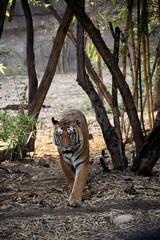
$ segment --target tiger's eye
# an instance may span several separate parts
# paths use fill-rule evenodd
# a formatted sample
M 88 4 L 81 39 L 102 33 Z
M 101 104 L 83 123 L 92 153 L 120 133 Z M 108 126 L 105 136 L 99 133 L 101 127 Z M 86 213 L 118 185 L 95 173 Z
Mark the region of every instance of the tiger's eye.
M 61 134 L 60 133 L 56 133 L 56 136 L 57 140 L 60 140 Z

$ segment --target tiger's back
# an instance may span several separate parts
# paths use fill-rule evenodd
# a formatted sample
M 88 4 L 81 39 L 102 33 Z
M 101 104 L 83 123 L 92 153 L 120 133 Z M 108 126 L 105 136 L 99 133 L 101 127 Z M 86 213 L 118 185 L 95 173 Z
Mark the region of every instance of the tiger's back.
M 83 190 L 86 183 L 89 171 L 89 133 L 86 119 L 84 115 L 81 111 L 75 109 L 71 109 L 63 114 L 59 122 L 51 118 L 55 128 L 54 131 L 54 142 L 57 147 L 59 152 L 61 165 L 69 184 L 71 193 L 70 195 L 69 202 L 71 206 L 76 206 L 80 204 Z

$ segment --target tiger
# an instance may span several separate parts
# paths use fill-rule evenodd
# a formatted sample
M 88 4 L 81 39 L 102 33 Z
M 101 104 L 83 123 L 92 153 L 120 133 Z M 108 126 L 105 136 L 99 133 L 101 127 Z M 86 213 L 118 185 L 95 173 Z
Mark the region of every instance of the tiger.
M 54 126 L 53 142 L 57 146 L 59 154 L 61 166 L 70 188 L 69 205 L 73 207 L 77 207 L 81 205 L 82 196 L 88 177 L 90 169 L 89 156 L 89 132 L 86 118 L 84 114 L 79 110 L 75 109 L 71 109 L 65 112 L 64 112 L 59 122 L 52 117 L 52 122 Z

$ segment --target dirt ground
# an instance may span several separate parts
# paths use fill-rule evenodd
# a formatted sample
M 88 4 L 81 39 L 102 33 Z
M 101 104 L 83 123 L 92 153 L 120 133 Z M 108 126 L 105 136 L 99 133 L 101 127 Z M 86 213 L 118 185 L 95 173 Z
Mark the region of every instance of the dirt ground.
M 110 158 L 106 150 L 110 173 L 104 173 L 99 160 L 102 151 L 105 147 L 100 128 L 96 122 L 92 107 L 86 95 L 77 84 L 75 74 L 68 75 L 56 75 L 47 96 L 42 110 L 40 115 L 40 119 L 43 123 L 43 128 L 38 130 L 35 153 L 34 153 L 26 159 L 20 162 L 12 162 L 6 161 L 0 164 L 0 239 L 19 240 L 57 240 L 70 240 L 74 239 L 85 240 L 99 240 L 138 239 L 139 234 L 146 234 L 144 238 L 139 239 L 160 239 L 160 163 L 156 164 L 151 177 L 141 177 L 129 171 L 129 168 L 123 172 L 113 170 Z M 52 116 L 59 118 L 61 114 L 67 108 L 77 108 L 82 110 L 86 115 L 90 131 L 94 137 L 90 141 L 91 163 L 91 170 L 88 181 L 84 191 L 83 197 L 82 206 L 77 208 L 73 208 L 68 205 L 69 189 L 59 164 L 58 152 L 52 142 L 53 129 L 51 121 Z M 0 79 L 2 86 L 1 93 L 1 107 L 11 104 L 17 104 L 27 81 L 21 77 L 15 80 Z M 127 157 L 131 166 L 132 163 L 132 153 L 133 147 L 131 144 L 126 146 Z M 148 236 L 152 233 L 152 237 Z

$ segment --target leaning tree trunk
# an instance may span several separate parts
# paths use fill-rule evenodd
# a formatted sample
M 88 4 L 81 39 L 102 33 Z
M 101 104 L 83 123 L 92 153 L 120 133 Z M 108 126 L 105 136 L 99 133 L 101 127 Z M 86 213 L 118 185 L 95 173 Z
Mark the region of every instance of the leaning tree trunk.
M 29 115 L 31 115 L 38 119 L 39 113 L 43 104 L 44 100 L 49 88 L 56 70 L 56 68 L 60 54 L 64 41 L 66 35 L 73 16 L 73 14 L 72 10 L 68 7 L 67 7 L 56 35 L 52 49 L 48 62 L 44 75 L 34 97 L 30 104 L 28 111 Z M 4 153 L 0 155 L 0 161 L 2 161 L 6 159 L 12 159 L 12 150 L 9 155 L 8 152 L 4 152 Z M 27 147 L 22 144 L 24 151 L 29 150 Z
M 90 75 L 94 82 L 97 86 L 99 90 L 108 103 L 112 110 L 112 99 L 111 95 L 106 86 L 101 80 L 98 75 L 94 69 L 90 60 L 86 53 L 85 55 L 85 62 L 88 73 Z M 56 10 L 49 0 L 43 0 L 45 4 L 49 5 L 48 6 L 48 10 L 52 13 L 59 23 L 60 23 L 62 19 L 61 17 Z M 72 33 L 70 29 L 68 29 L 67 35 L 72 42 L 76 47 L 77 44 L 77 40 L 73 33 Z
M 124 79 L 123 75 L 121 71 L 115 61 L 113 56 L 101 37 L 99 30 L 96 29 L 94 25 L 90 19 L 86 14 L 83 9 L 81 4 L 79 1 L 71 0 L 65 0 L 65 1 L 72 9 L 78 20 L 79 21 L 90 36 L 93 42 L 109 69 L 112 75 L 115 79 L 117 84 L 117 86 L 123 98 L 124 103 L 126 107 L 127 112 L 132 128 L 134 141 L 135 141 L 137 155 L 138 155 L 144 139 L 142 131 L 140 122 L 138 117 L 136 108 L 134 104 L 132 96 L 128 85 Z
M 160 157 L 160 109 L 158 112 L 155 120 L 153 129 L 150 132 L 146 138 L 140 152 L 139 157 L 136 162 L 138 163 L 132 168 L 133 171 L 137 171 L 139 175 L 143 175 L 148 176 L 146 175 L 151 175 L 152 170 L 156 163 Z
M 73 16 L 73 14 L 72 10 L 68 7 L 67 7 L 59 27 L 54 42 L 51 52 L 46 69 L 40 84 L 37 90 L 35 95 L 29 105 L 29 107 L 28 111 L 29 115 L 34 115 L 36 119 L 37 117 L 38 119 L 39 113 L 40 111 L 46 96 L 51 83 L 56 71 L 56 69 L 61 51 L 64 43 L 64 40 L 66 36 L 67 32 Z
M 29 115 L 34 115 L 37 119 L 40 111 L 47 93 L 51 83 L 54 75 L 56 71 L 56 66 L 57 68 L 58 61 L 61 51 L 64 41 L 66 35 L 73 16 L 73 14 L 71 10 L 67 7 L 60 25 L 57 32 L 49 59 L 46 69 L 40 84 L 33 98 L 32 97 L 29 99 L 33 99 L 30 102 L 28 111 Z
M 94 108 L 96 114 L 96 118 L 101 127 L 103 135 L 104 138 L 110 154 L 112 159 L 113 167 L 116 169 L 122 170 L 126 168 L 127 164 L 127 163 L 126 159 L 124 155 L 123 156 L 121 155 L 122 151 L 120 149 L 119 139 L 113 127 L 110 123 L 108 118 L 104 107 L 102 102 L 100 98 L 89 79 L 89 78 L 85 71 L 85 65 L 84 44 L 84 33 L 83 28 L 79 22 L 77 24 L 77 36 L 78 34 L 77 41 L 77 80 L 80 86 L 82 87 L 89 97 Z
M 62 47 L 64 43 L 64 40 L 70 25 L 73 15 L 73 14 L 72 10 L 68 7 L 67 7 L 56 35 L 49 59 L 49 60 L 40 84 L 33 100 L 31 104 L 29 114 L 38 116 L 43 103 L 49 88 L 51 84 L 53 78 L 55 74 L 58 61 Z

